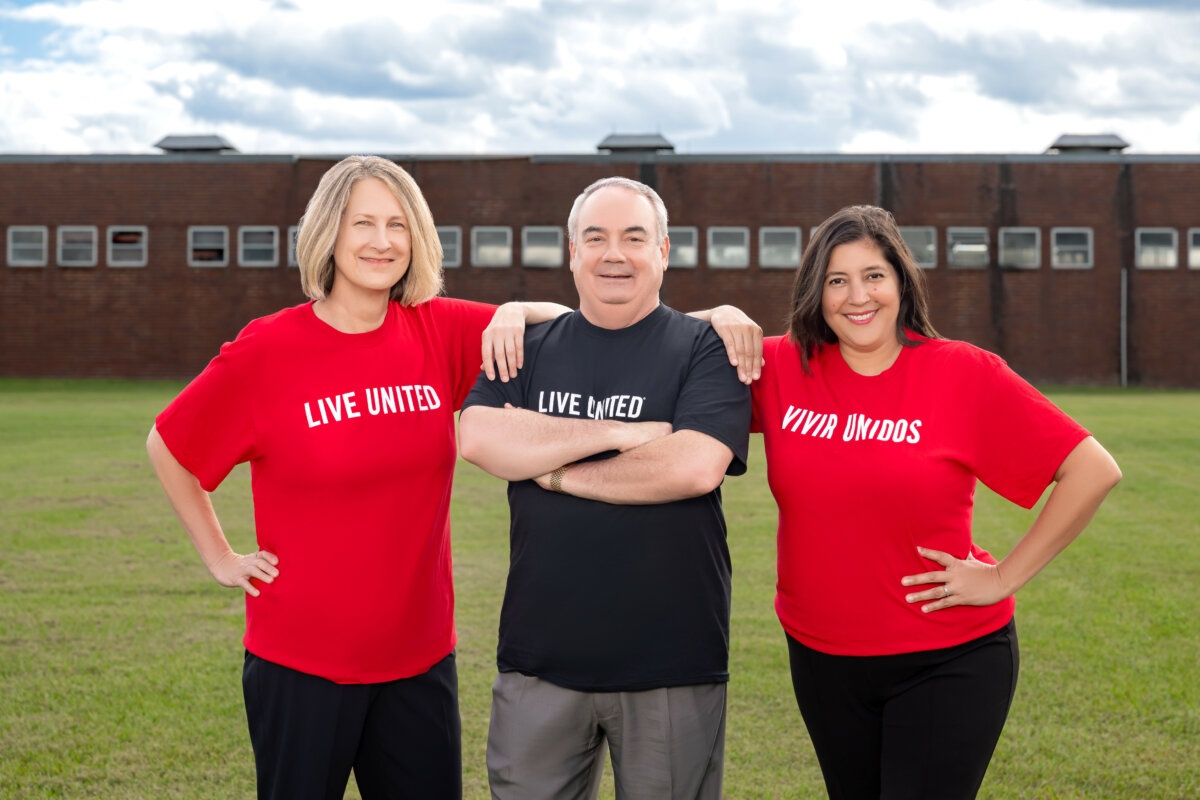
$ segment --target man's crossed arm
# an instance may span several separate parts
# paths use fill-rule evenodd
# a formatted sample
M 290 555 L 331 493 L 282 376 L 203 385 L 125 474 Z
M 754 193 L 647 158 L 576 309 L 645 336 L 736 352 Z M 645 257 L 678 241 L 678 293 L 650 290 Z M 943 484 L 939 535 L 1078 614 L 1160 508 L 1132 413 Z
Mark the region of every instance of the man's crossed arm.
M 559 476 L 558 491 L 584 498 L 619 504 L 663 503 L 706 494 L 719 486 L 734 454 L 730 448 L 712 436 L 689 429 L 672 432 L 669 422 L 628 422 L 554 417 L 523 409 L 471 406 L 462 412 L 459 423 L 460 449 L 464 458 L 496 476 L 511 481 L 535 479 L 542 488 L 551 489 L 550 475 L 562 466 L 566 468 Z M 620 451 L 610 459 L 577 463 L 582 458 L 608 451 Z

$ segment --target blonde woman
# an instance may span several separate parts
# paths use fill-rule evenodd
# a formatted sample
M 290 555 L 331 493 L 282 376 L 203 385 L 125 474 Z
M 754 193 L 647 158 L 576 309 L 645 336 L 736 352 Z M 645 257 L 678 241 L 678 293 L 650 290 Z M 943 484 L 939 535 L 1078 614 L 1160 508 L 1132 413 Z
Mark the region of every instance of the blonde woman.
M 261 798 L 342 798 L 352 768 L 363 796 L 461 797 L 461 761 L 448 506 L 456 451 L 453 418 L 480 370 L 481 352 L 490 374 L 515 375 L 524 324 L 552 318 L 569 309 L 552 304 L 507 304 L 501 308 L 442 297 L 441 250 L 429 208 L 412 177 L 385 158 L 354 156 L 325 173 L 301 221 L 297 249 L 302 287 L 312 301 L 251 322 L 158 417 L 147 442 L 151 461 L 184 528 L 217 583 L 246 591 L 244 694 Z M 258 551 L 240 555 L 230 548 L 208 497 L 236 463 L 250 461 Z M 499 332 L 480 340 L 494 314 Z

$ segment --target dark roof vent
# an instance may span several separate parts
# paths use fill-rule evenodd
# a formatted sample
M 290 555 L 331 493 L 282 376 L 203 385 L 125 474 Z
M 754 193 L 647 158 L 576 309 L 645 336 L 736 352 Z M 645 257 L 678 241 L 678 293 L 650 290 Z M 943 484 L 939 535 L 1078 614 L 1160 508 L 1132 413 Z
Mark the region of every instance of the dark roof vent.
M 209 153 L 238 152 L 234 147 L 220 136 L 213 134 L 203 135 L 168 135 L 154 145 L 166 153 Z
M 1119 153 L 1130 145 L 1120 137 L 1114 134 L 1062 134 L 1046 152 L 1051 154 L 1072 153 Z
M 611 134 L 598 144 L 597 149 L 603 153 L 641 153 L 674 152 L 674 145 L 659 134 Z

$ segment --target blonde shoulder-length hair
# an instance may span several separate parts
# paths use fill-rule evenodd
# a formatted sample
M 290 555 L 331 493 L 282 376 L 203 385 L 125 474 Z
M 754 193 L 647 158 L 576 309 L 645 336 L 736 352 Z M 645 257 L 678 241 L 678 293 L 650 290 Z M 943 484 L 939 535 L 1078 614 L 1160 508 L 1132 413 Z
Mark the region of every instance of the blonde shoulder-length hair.
M 404 275 L 391 289 L 390 299 L 411 306 L 426 302 L 441 293 L 443 286 L 442 260 L 443 252 L 430 209 L 417 184 L 407 172 L 390 160 L 375 156 L 349 156 L 332 167 L 323 175 L 300 220 L 296 249 L 302 289 L 306 296 L 314 300 L 324 299 L 332 289 L 335 275 L 334 252 L 337 237 L 353 186 L 360 180 L 373 177 L 384 183 L 399 202 L 408 220 L 411 246 L 410 263 Z

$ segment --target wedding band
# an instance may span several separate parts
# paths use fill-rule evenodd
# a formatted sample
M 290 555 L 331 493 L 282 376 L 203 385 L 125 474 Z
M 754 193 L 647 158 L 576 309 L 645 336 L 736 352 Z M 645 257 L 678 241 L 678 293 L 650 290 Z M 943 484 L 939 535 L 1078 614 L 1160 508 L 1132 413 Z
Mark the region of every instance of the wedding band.
M 944 594 L 943 597 L 949 597 L 951 593 L 949 589 L 947 584 L 943 584 L 943 590 Z

